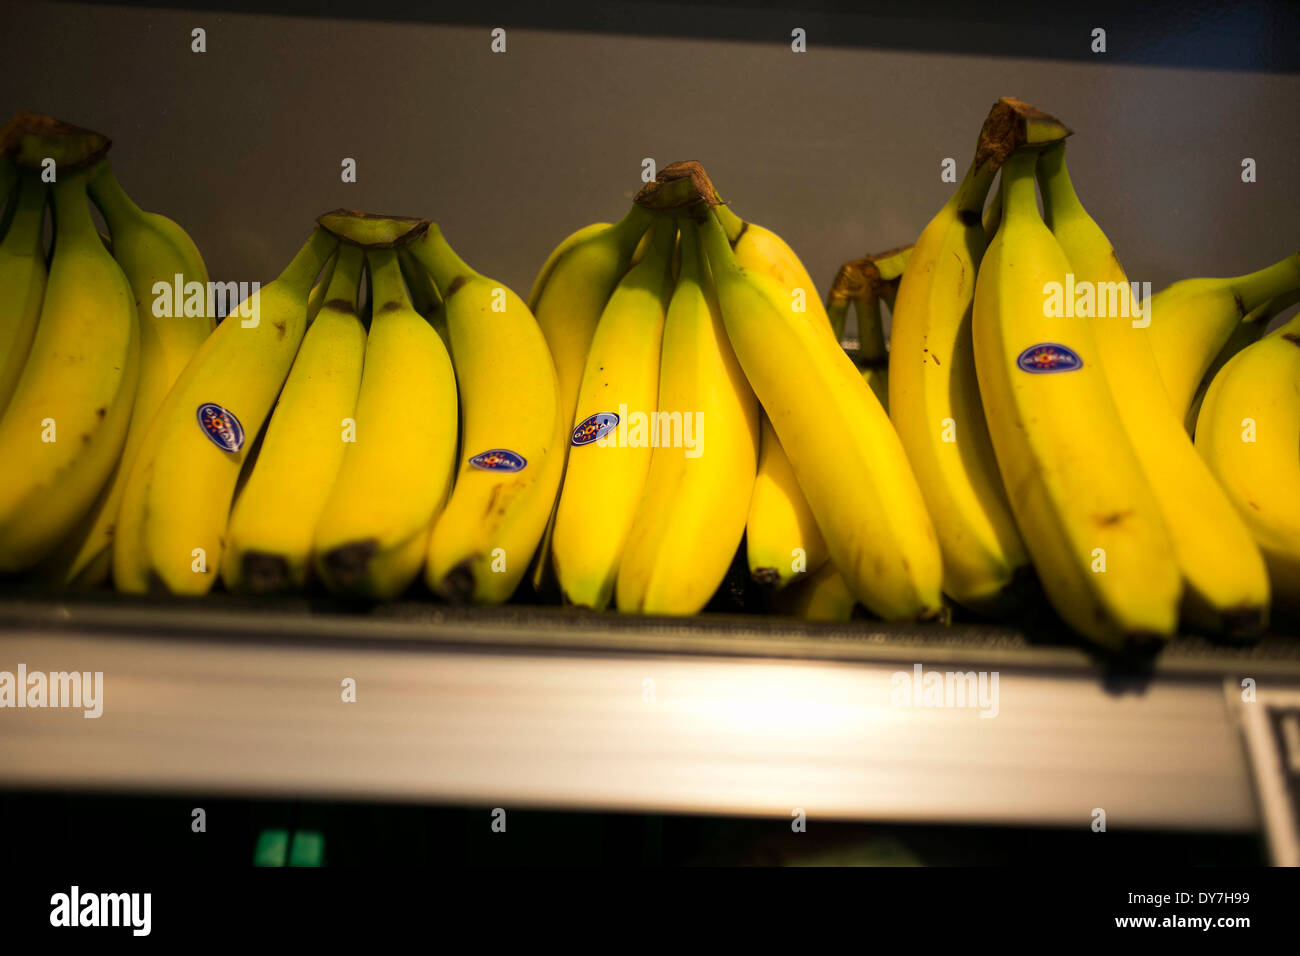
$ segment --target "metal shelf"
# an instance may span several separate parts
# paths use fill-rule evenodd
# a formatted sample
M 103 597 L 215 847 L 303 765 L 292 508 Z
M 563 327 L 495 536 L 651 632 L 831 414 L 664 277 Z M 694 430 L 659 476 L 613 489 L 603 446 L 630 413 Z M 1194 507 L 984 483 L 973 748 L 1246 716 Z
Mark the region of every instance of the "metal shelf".
M 1077 646 L 1036 645 L 1023 635 L 1000 628 L 891 628 L 865 621 L 831 627 L 755 617 L 709 616 L 691 621 L 635 619 L 540 608 L 466 609 L 408 602 L 356 614 L 325 602 L 133 601 L 105 598 L 75 601 L 23 599 L 0 601 L 0 670 L 104 672 L 104 716 L 87 720 L 79 710 L 0 710 L 0 780 L 12 787 L 184 792 L 788 817 L 796 807 L 817 818 L 1086 826 L 1095 807 L 1105 808 L 1109 826 L 1248 831 L 1259 827 L 1246 764 L 1225 698 L 1223 680 L 1248 675 L 1278 683 L 1300 683 L 1300 644 L 1285 637 L 1235 651 L 1179 640 L 1147 671 L 1103 671 Z M 998 670 L 998 714 L 990 720 L 972 709 L 910 708 L 891 704 L 892 675 L 920 664 L 927 670 Z M 357 703 L 341 702 L 341 681 L 356 680 Z

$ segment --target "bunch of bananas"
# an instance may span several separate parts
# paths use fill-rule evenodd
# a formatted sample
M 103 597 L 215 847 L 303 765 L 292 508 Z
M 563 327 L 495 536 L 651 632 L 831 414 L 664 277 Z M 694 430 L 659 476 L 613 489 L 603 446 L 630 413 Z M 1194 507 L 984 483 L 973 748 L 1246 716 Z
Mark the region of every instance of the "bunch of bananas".
M 111 143 L 105 136 L 32 113 L 20 113 L 5 127 L 0 143 L 9 195 L 0 244 L 0 453 L 9 464 L 0 475 L 0 572 L 33 571 L 52 583 L 85 586 L 107 580 L 117 512 L 128 473 L 153 415 L 172 384 L 213 327 L 206 307 L 187 307 L 180 293 L 195 282 L 205 289 L 209 278 L 195 244 L 174 221 L 138 208 L 119 185 L 105 157 Z M 45 249 L 46 204 L 53 205 L 54 243 Z M 161 308 L 156 284 L 178 293 L 173 308 Z M 107 224 L 111 236 L 101 236 L 90 211 L 92 201 Z

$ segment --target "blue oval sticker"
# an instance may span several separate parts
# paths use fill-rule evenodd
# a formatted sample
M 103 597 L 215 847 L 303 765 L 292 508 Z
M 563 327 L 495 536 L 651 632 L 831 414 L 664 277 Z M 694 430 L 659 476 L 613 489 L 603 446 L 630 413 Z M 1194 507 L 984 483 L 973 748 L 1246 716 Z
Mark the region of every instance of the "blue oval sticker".
M 245 439 L 245 432 L 237 417 L 230 411 L 215 403 L 202 403 L 197 410 L 197 419 L 204 432 L 213 443 L 223 450 L 237 453 L 243 446 Z
M 620 418 L 616 413 L 608 412 L 603 412 L 591 415 L 576 426 L 572 432 L 571 445 L 576 446 L 583 446 L 593 443 L 618 426 Z
M 467 460 L 470 465 L 481 470 L 511 472 L 520 472 L 527 464 L 526 459 L 514 452 L 504 449 L 492 449 L 475 455 Z
M 1055 343 L 1041 343 L 1030 347 L 1021 352 L 1017 360 L 1020 369 L 1027 372 L 1039 374 L 1074 371 L 1082 367 L 1082 360 L 1075 352 L 1066 346 Z

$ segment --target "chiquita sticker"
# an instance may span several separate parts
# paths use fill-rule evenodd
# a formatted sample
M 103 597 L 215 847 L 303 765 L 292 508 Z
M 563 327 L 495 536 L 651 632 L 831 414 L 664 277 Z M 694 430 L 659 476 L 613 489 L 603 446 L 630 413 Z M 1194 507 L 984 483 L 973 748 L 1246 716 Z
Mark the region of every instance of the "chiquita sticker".
M 243 446 L 245 439 L 245 432 L 237 417 L 230 411 L 214 403 L 204 403 L 197 408 L 197 419 L 204 432 L 213 443 L 223 450 L 237 453 Z
M 1019 368 L 1027 372 L 1040 374 L 1073 371 L 1082 367 L 1082 360 L 1074 351 L 1064 345 L 1053 343 L 1041 343 L 1025 349 L 1019 356 L 1017 362 Z
M 473 456 L 467 460 L 470 465 L 481 470 L 511 472 L 521 471 L 527 464 L 526 459 L 517 453 L 504 449 L 492 449 Z
M 576 426 L 573 431 L 570 443 L 574 446 L 583 446 L 593 443 L 615 428 L 619 422 L 618 414 L 610 412 L 604 412 L 591 415 Z

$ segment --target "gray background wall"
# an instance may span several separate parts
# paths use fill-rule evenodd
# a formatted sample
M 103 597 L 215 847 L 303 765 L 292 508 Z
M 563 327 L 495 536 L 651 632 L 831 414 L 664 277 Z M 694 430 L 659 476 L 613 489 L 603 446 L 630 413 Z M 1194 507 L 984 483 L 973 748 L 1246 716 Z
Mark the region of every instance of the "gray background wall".
M 794 55 L 783 38 L 768 42 L 512 28 L 504 56 L 490 53 L 488 26 L 348 20 L 64 3 L 0 3 L 0 110 L 34 109 L 108 133 L 119 178 L 138 203 L 180 221 L 200 244 L 214 278 L 267 281 L 286 263 L 321 211 L 340 206 L 434 218 L 470 263 L 524 293 L 551 246 L 581 224 L 620 217 L 638 187 L 641 158 L 701 160 L 740 215 L 778 231 L 799 251 L 822 290 L 842 260 L 911 241 L 954 188 L 939 179 L 940 161 L 951 155 L 965 171 L 983 116 L 998 95 L 1017 95 L 1061 117 L 1076 131 L 1070 149 L 1072 175 L 1085 203 L 1109 234 L 1133 278 L 1162 285 L 1182 276 L 1247 272 L 1300 248 L 1300 74 L 1139 65 L 1123 58 L 1035 59 L 826 46 L 810 31 L 810 52 Z M 1258 183 L 1242 184 L 1240 162 L 1246 155 L 1258 161 Z M 340 183 L 341 158 L 358 159 L 358 183 Z M 207 53 L 190 53 L 190 29 L 207 29 Z M 935 31 L 960 36 L 964 23 L 935 21 Z

